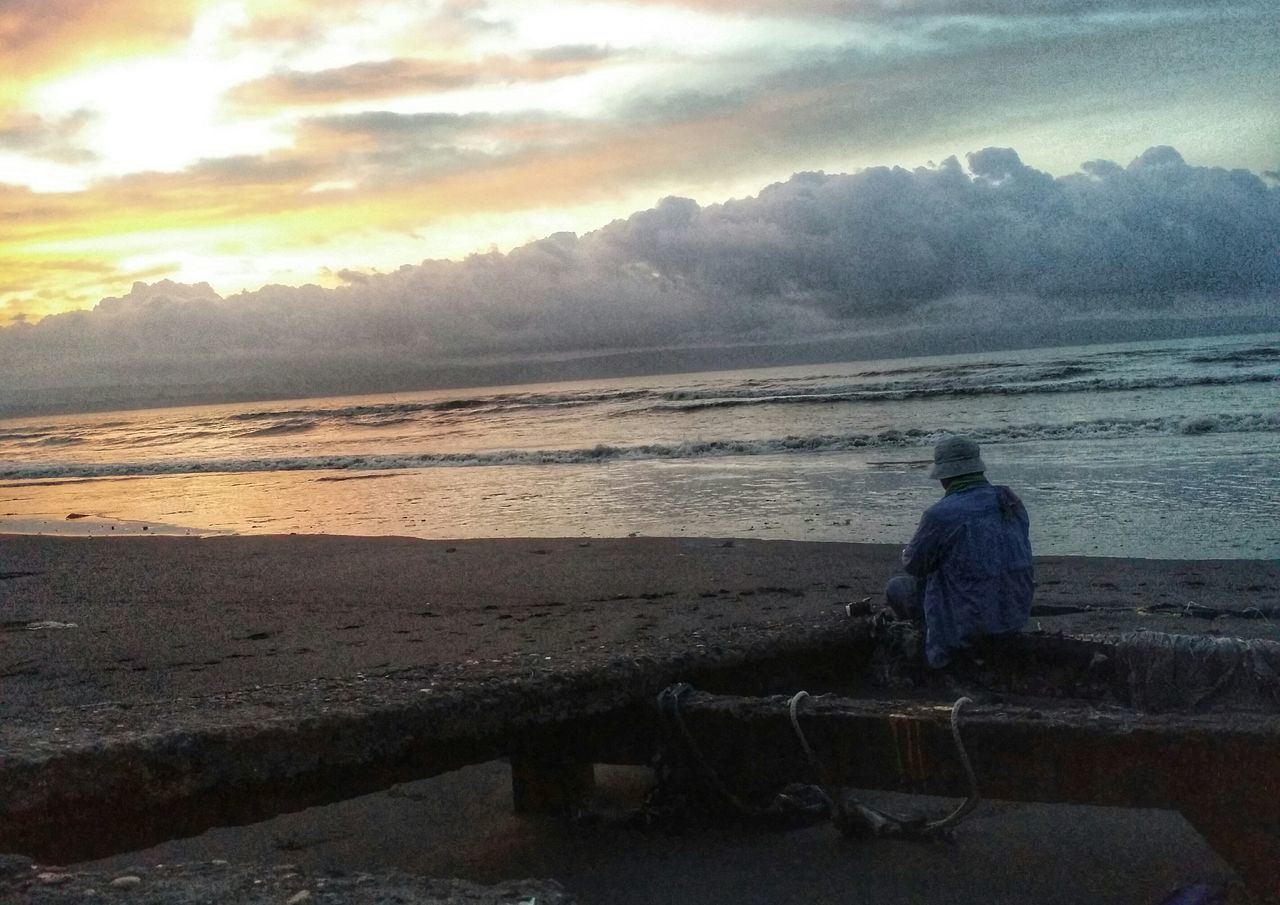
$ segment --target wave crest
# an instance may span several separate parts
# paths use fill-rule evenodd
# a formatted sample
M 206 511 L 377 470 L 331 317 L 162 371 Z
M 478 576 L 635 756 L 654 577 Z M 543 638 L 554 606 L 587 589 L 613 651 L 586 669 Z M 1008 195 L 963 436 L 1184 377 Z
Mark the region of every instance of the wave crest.
M 551 450 L 502 450 L 481 452 L 228 459 L 218 460 L 168 460 L 137 463 L 57 464 L 0 466 L 0 478 L 12 481 L 215 473 L 342 470 L 375 471 L 454 467 L 587 465 L 623 461 L 664 460 L 693 460 L 725 457 L 823 453 L 864 449 L 925 448 L 936 442 L 941 433 L 914 429 L 891 430 L 875 433 L 791 436 L 761 439 L 720 438 L 671 444 L 609 445 Z M 1025 424 L 971 429 L 967 433 L 980 442 L 1073 441 L 1083 439 L 1113 439 L 1156 434 L 1179 434 L 1280 432 L 1280 412 L 1161 417 L 1146 419 L 1103 419 L 1065 424 Z

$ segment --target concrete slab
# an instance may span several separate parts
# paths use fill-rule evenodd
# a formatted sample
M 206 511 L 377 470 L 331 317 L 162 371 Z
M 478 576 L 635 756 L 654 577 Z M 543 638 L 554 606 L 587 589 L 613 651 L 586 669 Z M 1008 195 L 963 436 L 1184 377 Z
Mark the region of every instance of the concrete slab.
M 6 718 L 0 726 L 0 851 L 21 841 L 69 839 L 69 826 L 95 826 L 118 847 L 356 794 L 492 757 L 513 734 L 646 698 L 670 682 L 777 657 L 855 646 L 862 631 L 843 616 L 843 603 L 877 594 L 896 564 L 896 548 L 860 545 L 665 539 L 431 542 L 414 540 L 310 537 L 96 539 L 0 537 L 0 680 L 4 681 Z M 1050 558 L 1039 563 L 1039 604 L 1060 609 L 1037 617 L 1039 628 L 1115 632 L 1141 628 L 1278 637 L 1277 625 L 1243 613 L 1280 604 L 1280 565 L 1261 561 L 1177 562 Z M 1231 611 L 1214 620 L 1184 616 L 1186 601 Z
M 461 877 L 480 885 L 521 876 L 553 876 L 583 905 L 809 905 L 816 902 L 866 902 L 881 905 L 1081 905 L 1156 905 L 1175 888 L 1206 879 L 1230 881 L 1233 873 L 1181 817 L 1168 811 L 986 801 L 957 832 L 954 844 L 925 844 L 897 841 L 850 842 L 826 824 L 784 832 L 762 832 L 726 826 L 676 835 L 640 830 L 626 821 L 628 810 L 639 805 L 650 784 L 648 770 L 598 766 L 594 819 L 575 822 L 521 816 L 511 810 L 510 768 L 495 761 L 339 803 L 285 815 L 250 826 L 225 828 L 76 867 L 116 873 L 155 864 L 218 858 L 264 865 L 292 864 L 298 871 L 322 876 L 331 871 L 397 871 L 420 875 Z M 889 810 L 945 810 L 953 800 L 866 791 L 865 799 Z

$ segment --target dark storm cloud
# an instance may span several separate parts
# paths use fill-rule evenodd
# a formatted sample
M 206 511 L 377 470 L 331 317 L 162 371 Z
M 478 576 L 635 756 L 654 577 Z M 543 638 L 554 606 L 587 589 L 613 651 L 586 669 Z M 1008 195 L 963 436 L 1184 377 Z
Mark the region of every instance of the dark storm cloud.
M 1017 319 L 1032 336 L 1037 323 L 1086 316 L 1253 313 L 1272 309 L 1280 284 L 1280 191 L 1250 172 L 1188 165 L 1171 147 L 1154 147 L 1126 165 L 1092 160 L 1074 174 L 1058 179 L 1027 166 L 1012 149 L 989 148 L 924 169 L 874 168 L 849 175 L 799 174 L 750 198 L 707 207 L 676 197 L 585 235 L 557 234 L 511 251 L 407 266 L 389 274 L 341 272 L 347 285 L 335 290 L 273 286 L 223 299 L 206 285 L 137 284 L 127 296 L 105 300 L 92 311 L 58 315 L 0 331 L 0 368 L 12 388 L 181 376 L 194 381 L 229 380 L 242 391 L 301 391 L 324 373 L 330 393 L 343 378 L 411 371 L 416 363 L 677 345 L 783 340 L 963 318 L 964 323 Z
M 1082 173 L 1059 179 L 1025 166 L 1013 150 L 991 148 L 968 155 L 968 172 L 954 158 L 937 167 L 913 170 L 874 168 L 851 176 L 799 175 L 748 200 L 702 209 L 674 200 L 585 238 L 638 260 L 667 280 L 691 283 L 728 298 L 783 299 L 846 323 L 871 315 L 904 314 L 926 303 L 957 294 L 1033 297 L 1046 309 L 1067 314 L 1102 297 L 1171 305 L 1199 292 L 1221 298 L 1255 296 L 1280 289 L 1280 193 L 1250 173 L 1188 166 L 1171 148 L 1153 148 L 1124 168 L 1095 162 Z

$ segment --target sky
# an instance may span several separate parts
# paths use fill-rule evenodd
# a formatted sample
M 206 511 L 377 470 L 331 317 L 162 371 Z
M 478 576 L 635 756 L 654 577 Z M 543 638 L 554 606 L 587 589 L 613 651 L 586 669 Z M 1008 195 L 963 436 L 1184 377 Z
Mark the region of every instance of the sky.
M 517 0 L 0 0 L 0 376 L 14 395 L 98 384 L 148 387 L 184 379 L 213 393 L 333 390 L 314 375 L 407 374 L 424 361 L 447 363 L 706 344 L 785 342 L 955 319 L 1148 315 L 1218 318 L 1274 314 L 1280 281 L 1280 23 L 1271 0 Z

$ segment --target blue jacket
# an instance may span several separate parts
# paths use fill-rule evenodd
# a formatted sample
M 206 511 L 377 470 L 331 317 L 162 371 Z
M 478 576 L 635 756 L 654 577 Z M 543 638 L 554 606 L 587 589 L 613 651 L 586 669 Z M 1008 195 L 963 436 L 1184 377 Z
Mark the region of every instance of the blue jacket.
M 967 646 L 976 637 L 1020 630 L 1029 617 L 1034 588 L 1032 553 L 1029 538 L 1029 520 L 1025 507 L 1011 489 L 984 483 L 948 494 L 925 512 L 914 537 L 901 554 L 904 570 L 925 582 L 923 603 L 926 631 L 925 654 L 930 667 L 944 666 L 949 660 L 951 651 Z

